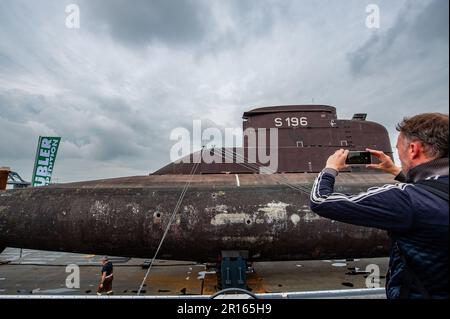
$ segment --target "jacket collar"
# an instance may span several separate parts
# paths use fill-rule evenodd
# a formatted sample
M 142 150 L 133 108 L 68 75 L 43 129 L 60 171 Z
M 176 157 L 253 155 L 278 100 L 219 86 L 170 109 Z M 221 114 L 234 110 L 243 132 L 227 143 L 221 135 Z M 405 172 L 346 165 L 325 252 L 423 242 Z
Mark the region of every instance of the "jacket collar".
M 407 174 L 407 182 L 411 183 L 415 183 L 421 180 L 425 180 L 431 177 L 440 176 L 449 176 L 449 158 L 439 158 L 441 159 L 436 159 L 422 164 L 415 167 L 409 170 Z

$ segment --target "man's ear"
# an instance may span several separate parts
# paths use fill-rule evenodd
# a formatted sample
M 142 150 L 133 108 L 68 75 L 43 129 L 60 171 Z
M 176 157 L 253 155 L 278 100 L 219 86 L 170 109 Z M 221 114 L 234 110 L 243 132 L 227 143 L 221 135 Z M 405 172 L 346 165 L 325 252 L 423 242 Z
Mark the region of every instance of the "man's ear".
M 411 142 L 409 146 L 409 153 L 411 160 L 413 160 L 419 158 L 423 152 L 423 147 L 421 143 L 419 142 Z

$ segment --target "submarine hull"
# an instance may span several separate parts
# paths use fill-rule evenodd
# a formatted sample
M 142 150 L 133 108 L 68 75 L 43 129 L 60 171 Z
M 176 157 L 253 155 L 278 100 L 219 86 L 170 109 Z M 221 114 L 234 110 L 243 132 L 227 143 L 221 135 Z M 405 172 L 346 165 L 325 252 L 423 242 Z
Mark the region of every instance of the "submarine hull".
M 216 261 L 221 252 L 227 250 L 248 250 L 250 260 L 263 261 L 379 257 L 387 255 L 389 241 L 385 231 L 345 224 L 322 218 L 310 211 L 308 193 L 293 189 L 280 182 L 280 175 L 232 174 L 187 176 L 180 175 L 146 176 L 104 180 L 7 191 L 0 193 L 0 246 L 45 250 L 147 258 L 153 257 L 171 217 L 184 185 L 191 179 L 191 184 L 176 214 L 158 255 L 158 259 L 189 260 L 201 262 Z M 381 185 L 391 182 L 391 177 L 383 174 L 343 174 L 338 175 L 336 192 L 355 193 L 365 191 L 368 185 Z M 283 179 L 298 187 L 311 187 L 316 174 L 283 174 Z

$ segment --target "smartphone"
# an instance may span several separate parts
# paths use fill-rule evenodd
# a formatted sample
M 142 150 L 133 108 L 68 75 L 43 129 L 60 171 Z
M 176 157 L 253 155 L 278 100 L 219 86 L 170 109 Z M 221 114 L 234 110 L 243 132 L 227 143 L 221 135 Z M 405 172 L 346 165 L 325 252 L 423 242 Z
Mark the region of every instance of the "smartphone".
M 347 165 L 365 165 L 370 164 L 372 163 L 371 158 L 371 153 L 366 151 L 350 151 L 347 157 L 346 162 Z

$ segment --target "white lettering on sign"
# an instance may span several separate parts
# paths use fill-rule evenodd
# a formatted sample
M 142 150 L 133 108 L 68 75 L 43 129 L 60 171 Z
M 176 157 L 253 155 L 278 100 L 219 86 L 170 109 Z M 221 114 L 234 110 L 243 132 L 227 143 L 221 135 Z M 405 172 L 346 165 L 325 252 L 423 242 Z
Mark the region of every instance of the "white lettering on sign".
M 35 185 L 33 186 L 46 186 L 47 184 L 47 179 L 43 177 L 39 177 L 39 176 L 34 179 Z
M 44 157 L 48 158 L 50 155 L 50 150 L 41 149 L 40 152 L 40 156 L 43 157 Z
M 39 160 L 38 163 L 39 165 L 43 165 L 48 166 L 49 162 L 49 159 L 47 158 L 44 160 Z
M 274 121 L 276 127 L 284 127 L 282 126 L 292 127 L 307 126 L 308 124 L 308 118 L 306 117 L 288 117 L 283 119 L 281 118 L 275 118 Z
M 37 155 L 33 180 L 33 186 L 45 186 L 50 183 L 53 169 L 60 140 L 60 138 L 49 138 L 43 137 L 40 141 L 39 148 L 37 152 Z
M 41 176 L 44 177 L 48 176 L 48 170 L 46 166 L 38 166 L 36 173 L 37 176 Z M 43 165 L 45 164 L 40 164 Z
M 51 140 L 46 138 L 43 138 L 41 143 L 41 147 L 43 148 L 50 149 L 51 145 Z

